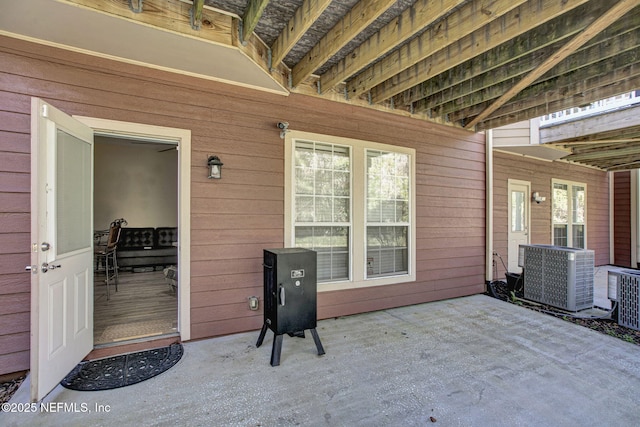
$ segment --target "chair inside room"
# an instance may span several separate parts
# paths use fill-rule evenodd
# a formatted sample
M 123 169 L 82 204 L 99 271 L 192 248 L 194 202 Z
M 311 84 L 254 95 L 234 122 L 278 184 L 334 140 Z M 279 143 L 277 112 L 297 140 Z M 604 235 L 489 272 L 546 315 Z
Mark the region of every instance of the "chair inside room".
M 104 272 L 105 278 L 107 300 L 110 300 L 110 287 L 112 281 L 115 285 L 115 290 L 118 291 L 118 275 L 117 252 L 117 248 L 120 237 L 122 224 L 126 225 L 126 220 L 122 219 L 116 219 L 110 225 L 106 245 L 96 247 L 94 252 L 95 260 L 95 272 L 98 273 Z

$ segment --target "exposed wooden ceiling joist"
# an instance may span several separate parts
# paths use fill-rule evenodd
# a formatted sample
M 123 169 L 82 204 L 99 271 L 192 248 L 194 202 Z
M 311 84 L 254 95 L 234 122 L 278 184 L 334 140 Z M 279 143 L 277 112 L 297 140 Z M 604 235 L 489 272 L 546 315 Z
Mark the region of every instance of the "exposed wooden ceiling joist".
M 325 10 L 331 4 L 332 0 L 304 0 L 303 4 L 297 9 L 293 17 L 289 20 L 287 24 L 271 47 L 272 51 L 272 67 L 279 65 L 289 52 L 304 35 Z
M 428 0 L 420 0 L 388 23 L 375 34 L 368 39 L 321 76 L 321 92 L 326 92 L 355 74 L 402 43 L 421 32 L 427 27 L 448 14 L 459 2 L 455 0 L 443 0 L 439 2 Z
M 528 33 L 517 37 L 511 41 L 474 58 L 467 63 L 457 66 L 448 73 L 443 73 L 416 86 L 394 97 L 394 105 L 408 105 L 412 103 L 417 112 L 456 102 L 468 102 L 467 97 L 502 82 L 508 82 L 533 70 L 560 48 L 566 39 L 581 31 L 614 4 L 613 0 L 584 4 L 576 9 L 576 13 L 568 17 L 562 16 L 540 26 Z M 610 27 L 600 35 L 589 46 L 593 49 L 591 61 L 601 61 L 600 49 L 606 49 L 608 45 L 593 47 L 596 43 L 610 43 L 610 39 L 620 34 L 629 32 L 628 26 Z M 573 70 L 589 63 L 574 61 Z M 635 14 L 637 26 L 640 26 L 640 14 Z M 447 114 L 451 111 L 439 110 L 436 114 Z M 555 74 L 560 74 L 559 66 L 554 69 Z M 460 108 L 467 108 L 468 105 L 459 104 Z M 629 49 L 620 46 L 619 50 Z M 636 39 L 636 37 L 627 37 L 627 39 Z M 571 70 L 565 69 L 563 73 Z
M 265 9 L 269 2 L 269 0 L 248 0 L 247 8 L 242 18 L 242 41 L 244 42 L 249 39 L 250 36 L 253 32 Z
M 531 118 L 638 88 L 640 65 L 640 0 L 255 0 L 60 0 L 56 1 L 89 8 L 149 26 L 235 49 L 250 58 L 263 77 L 272 78 L 285 90 L 460 127 L 477 124 L 475 129 L 482 130 Z M 597 21 L 600 26 L 590 28 L 592 40 L 582 32 Z M 195 53 L 185 49 L 185 63 Z M 143 4 L 145 9 L 139 14 L 131 11 Z M 225 58 L 211 57 L 212 66 Z M 620 19 L 613 18 L 613 10 L 619 10 Z M 616 139 L 630 139 L 623 134 Z
M 196 30 L 200 30 L 202 26 L 204 0 L 194 0 L 192 5 L 191 12 L 191 24 L 192 28 Z
M 625 14 L 638 5 L 638 0 L 622 0 L 565 45 L 561 49 L 546 60 L 538 67 L 517 83 L 466 125 L 466 129 L 473 129 L 478 123 L 486 118 L 516 95 L 527 87 L 566 58 L 591 39 Z
M 506 1 L 502 9 L 493 11 L 487 17 L 487 23 L 477 28 L 469 23 L 464 24 L 463 37 L 442 43 L 435 49 L 430 49 L 428 55 L 409 67 L 395 67 L 393 75 L 373 71 L 383 66 L 386 60 L 381 61 L 381 65 L 370 67 L 362 77 L 357 77 L 352 85 L 354 93 L 360 93 L 370 89 L 373 102 L 380 102 L 406 90 L 432 77 L 448 70 L 517 37 L 558 16 L 569 8 L 575 8 L 587 0 L 567 0 L 567 3 L 550 0 L 540 0 L 540 2 L 512 2 Z M 368 74 L 381 75 L 378 79 L 368 78 Z M 473 15 L 478 15 L 478 10 L 472 10 Z M 412 56 L 416 56 L 417 52 L 412 52 Z
M 360 33 L 385 11 L 395 3 L 395 0 L 362 0 L 353 7 L 312 49 L 301 62 L 300 62 L 293 68 L 292 77 L 292 86 L 297 86 L 350 41 L 354 37 Z

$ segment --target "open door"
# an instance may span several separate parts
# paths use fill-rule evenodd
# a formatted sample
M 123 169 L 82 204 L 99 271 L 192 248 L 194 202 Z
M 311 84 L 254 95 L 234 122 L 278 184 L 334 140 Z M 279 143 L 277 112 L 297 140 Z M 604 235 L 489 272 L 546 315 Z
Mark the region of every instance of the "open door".
M 31 400 L 38 401 L 48 394 L 93 348 L 93 193 L 93 130 L 37 98 L 32 98 L 31 122 L 31 246 L 31 316 Z
M 520 244 L 529 244 L 530 206 L 530 183 L 525 181 L 509 180 L 508 182 L 509 202 L 509 207 L 508 218 L 509 222 L 508 241 L 508 268 L 510 272 L 521 273 L 522 269 L 518 265 L 518 251 Z

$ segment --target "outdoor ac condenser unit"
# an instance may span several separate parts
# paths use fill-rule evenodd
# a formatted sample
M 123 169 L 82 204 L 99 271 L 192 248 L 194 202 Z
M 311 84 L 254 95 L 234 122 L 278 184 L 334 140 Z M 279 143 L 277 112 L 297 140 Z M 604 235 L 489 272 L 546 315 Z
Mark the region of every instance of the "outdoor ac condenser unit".
M 524 278 L 524 298 L 542 303 L 573 312 L 593 307 L 594 273 L 594 251 L 590 250 L 548 245 L 521 245 L 520 250 L 523 256 Z
M 640 330 L 640 271 L 636 270 L 622 269 L 616 269 L 608 271 L 608 298 L 618 304 L 617 313 L 617 322 L 621 325 L 636 330 Z

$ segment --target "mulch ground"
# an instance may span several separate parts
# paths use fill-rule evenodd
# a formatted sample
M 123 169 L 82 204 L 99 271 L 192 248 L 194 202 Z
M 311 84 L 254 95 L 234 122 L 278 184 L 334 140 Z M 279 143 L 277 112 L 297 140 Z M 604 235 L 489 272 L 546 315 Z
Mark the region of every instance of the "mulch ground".
M 505 282 L 501 281 L 493 281 L 489 288 L 488 295 L 504 301 L 522 306 L 532 310 L 544 313 L 591 329 L 640 346 L 640 332 L 620 325 L 610 318 L 590 318 L 578 313 L 563 312 L 557 308 L 542 304 L 527 301 L 521 298 L 518 298 L 509 291 Z
M 8 381 L 0 383 L 0 404 L 8 402 L 11 397 L 20 386 L 26 377 L 26 375 L 15 379 Z

